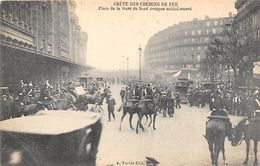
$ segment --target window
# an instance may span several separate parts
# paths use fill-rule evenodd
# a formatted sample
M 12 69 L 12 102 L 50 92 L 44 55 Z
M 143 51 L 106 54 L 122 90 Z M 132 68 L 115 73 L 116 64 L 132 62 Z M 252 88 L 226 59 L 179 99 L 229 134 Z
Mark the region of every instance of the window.
M 195 35 L 195 31 L 193 29 L 192 33 L 193 37 Z
M 218 25 L 218 21 L 214 21 L 214 25 L 217 26 Z
M 201 57 L 199 54 L 197 57 L 198 62 L 199 60 L 200 62 Z
M 201 30 L 198 30 L 198 34 L 201 35 Z
M 210 22 L 208 20 L 207 25 L 208 28 L 210 26 Z
M 213 29 L 213 33 L 215 34 L 216 33 L 216 29 L 214 27 Z
M 187 33 L 189 32 L 185 31 L 185 35 L 189 34 Z
M 209 34 L 209 29 L 207 29 L 206 32 L 206 34 Z

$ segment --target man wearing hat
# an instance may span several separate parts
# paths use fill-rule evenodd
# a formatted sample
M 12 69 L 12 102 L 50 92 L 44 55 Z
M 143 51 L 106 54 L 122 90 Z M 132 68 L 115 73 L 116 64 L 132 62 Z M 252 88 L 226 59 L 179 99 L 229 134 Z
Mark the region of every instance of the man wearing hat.
M 110 123 L 111 119 L 111 114 L 113 117 L 115 121 L 114 108 L 114 107 L 116 103 L 114 97 L 113 99 L 111 92 L 108 96 L 108 98 L 106 102 L 108 106 L 108 120 Z
M 126 91 L 124 87 L 123 86 L 120 92 L 120 93 L 121 98 L 122 104 L 124 100 L 126 95 Z

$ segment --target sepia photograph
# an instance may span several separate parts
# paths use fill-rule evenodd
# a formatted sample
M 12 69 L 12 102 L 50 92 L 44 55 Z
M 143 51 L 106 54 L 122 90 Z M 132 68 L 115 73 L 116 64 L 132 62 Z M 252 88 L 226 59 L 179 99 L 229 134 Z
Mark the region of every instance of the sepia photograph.
M 0 166 L 7 166 L 260 166 L 260 15 L 260 0 L 85 0 L 0 0 Z

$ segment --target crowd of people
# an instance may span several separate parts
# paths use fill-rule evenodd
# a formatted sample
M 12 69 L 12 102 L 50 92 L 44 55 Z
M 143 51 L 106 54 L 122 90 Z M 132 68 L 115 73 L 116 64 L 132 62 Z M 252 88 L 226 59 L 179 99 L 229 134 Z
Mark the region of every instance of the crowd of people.
M 64 98 L 64 93 L 69 93 L 72 101 L 75 103 L 79 97 L 75 90 L 75 86 L 81 85 L 84 89 L 84 93 L 91 95 L 93 99 L 92 103 L 96 104 L 95 108 L 91 108 L 91 111 L 95 112 L 102 109 L 100 106 L 105 98 L 108 106 L 108 120 L 111 121 L 111 117 L 115 118 L 114 111 L 116 102 L 112 95 L 110 85 L 117 83 L 121 85 L 120 79 L 113 79 L 108 82 L 104 81 L 103 82 L 93 81 L 84 82 L 66 81 L 51 81 L 47 80 L 43 82 L 38 82 L 28 81 L 26 84 L 22 79 L 15 88 L 10 89 L 11 93 L 2 95 L 2 100 L 21 100 L 25 104 L 40 101 L 48 101 L 47 105 L 51 105 L 49 109 L 54 109 L 56 105 L 52 103 L 54 99 L 60 99 Z M 187 88 L 187 93 L 185 97 L 187 103 L 191 108 L 192 106 L 203 107 L 209 105 L 210 110 L 214 111 L 214 107 L 221 107 L 229 114 L 241 116 L 248 115 L 247 110 L 256 109 L 255 103 L 259 102 L 259 89 L 257 88 L 250 90 L 247 89 L 243 91 L 239 90 L 235 92 L 228 84 L 219 84 L 214 87 L 214 89 L 206 89 L 202 85 L 194 83 Z M 172 117 L 175 109 L 181 108 L 181 97 L 178 91 L 171 86 L 166 84 L 153 82 L 144 82 L 136 81 L 134 82 L 128 82 L 127 85 L 123 86 L 120 92 L 121 100 L 122 103 L 126 101 L 136 101 L 140 100 L 155 101 L 156 99 L 158 111 L 163 113 L 163 117 L 167 116 Z M 216 106 L 216 105 L 213 101 L 217 93 L 220 97 L 221 101 L 221 105 Z M 86 109 L 81 107 L 79 105 L 79 109 Z
M 181 108 L 180 101 L 180 96 L 178 92 L 174 93 L 171 89 L 166 86 L 161 86 L 163 85 L 149 83 L 139 82 L 134 82 L 132 83 L 128 83 L 125 88 L 123 86 L 120 92 L 121 100 L 122 102 L 127 101 L 140 101 L 138 100 L 147 101 L 156 101 L 158 105 L 157 104 L 158 111 L 163 113 L 163 117 L 164 117 L 168 114 L 169 117 L 173 117 L 175 107 L 176 108 Z

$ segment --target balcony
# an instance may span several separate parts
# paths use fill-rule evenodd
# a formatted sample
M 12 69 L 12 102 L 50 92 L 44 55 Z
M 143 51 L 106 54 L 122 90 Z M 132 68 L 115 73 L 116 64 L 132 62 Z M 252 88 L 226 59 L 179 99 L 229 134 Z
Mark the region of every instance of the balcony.
M 34 43 L 35 34 L 32 31 L 32 27 L 17 18 L 12 16 L 11 14 L 7 14 L 4 10 L 2 10 L 0 16 L 0 21 L 1 25 L 0 28 L 1 44 L 12 46 L 10 45 L 19 47 L 17 48 L 35 49 L 36 47 Z

